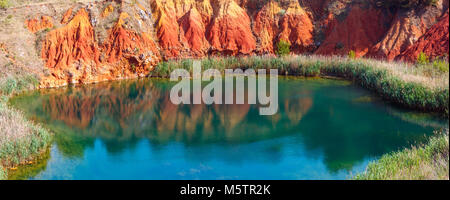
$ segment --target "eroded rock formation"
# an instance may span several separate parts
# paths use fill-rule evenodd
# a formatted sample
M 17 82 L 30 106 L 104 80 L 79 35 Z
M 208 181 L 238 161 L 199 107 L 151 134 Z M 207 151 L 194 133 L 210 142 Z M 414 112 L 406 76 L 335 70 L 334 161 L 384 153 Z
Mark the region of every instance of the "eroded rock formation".
M 275 53 L 276 49 L 276 44 L 281 40 L 288 42 L 291 46 L 291 49 L 296 53 L 304 53 L 312 50 L 312 45 L 314 44 L 313 25 L 310 15 L 303 9 L 297 1 L 289 1 L 286 6 L 280 5 L 277 1 L 271 0 L 256 14 L 255 21 L 254 31 L 260 42 L 258 52 L 263 53 Z
M 326 20 L 324 20 L 323 25 L 325 27 L 323 32 L 324 36 L 324 41 L 319 44 L 318 43 L 319 49 L 314 53 L 328 55 L 345 55 L 350 51 L 355 51 L 356 56 L 360 57 L 366 55 L 371 47 L 377 43 L 385 34 L 388 28 L 386 25 L 392 20 L 391 15 L 389 12 L 377 9 L 372 5 L 366 2 L 362 3 L 357 3 L 345 5 L 340 5 L 343 7 L 336 12 L 337 13 L 330 12 Z
M 447 9 L 447 13 L 441 18 L 439 22 L 432 26 L 424 35 L 419 38 L 419 40 L 409 47 L 401 54 L 398 57 L 399 60 L 413 62 L 417 59 L 418 55 L 422 52 L 424 53 L 432 59 L 448 55 L 449 51 L 449 12 Z
M 42 16 L 40 20 L 36 19 L 32 19 L 26 20 L 25 24 L 30 32 L 35 33 L 39 31 L 43 30 L 47 28 L 49 29 L 54 27 L 51 17 L 47 16 Z
M 250 26 L 251 22 L 249 17 L 245 11 L 233 0 L 216 0 L 217 4 L 214 9 L 214 16 L 210 25 L 210 29 L 207 34 L 207 38 L 211 45 L 212 51 L 221 52 L 228 55 L 246 54 L 250 54 L 256 49 L 256 41 L 254 37 Z
M 391 23 L 388 30 L 385 34 L 384 38 L 373 47 L 371 49 L 369 53 L 370 57 L 381 59 L 393 60 L 410 46 L 414 44 L 444 13 L 448 4 L 444 5 L 445 0 L 443 1 L 439 1 L 436 6 L 430 6 L 422 8 L 418 8 L 409 10 L 398 10 L 395 15 L 394 19 Z
M 129 12 L 122 12 L 118 13 L 119 16 L 113 27 L 109 29 L 102 29 L 100 19 L 92 16 L 93 12 L 91 8 L 80 8 L 69 21 L 72 14 L 72 9 L 70 9 L 64 14 L 61 23 L 61 27 L 55 29 L 46 34 L 42 42 L 41 56 L 45 63 L 46 68 L 45 73 L 41 79 L 41 87 L 54 87 L 72 84 L 79 84 L 99 82 L 103 81 L 144 76 L 149 73 L 160 60 L 160 55 L 157 46 L 151 33 L 152 27 L 144 27 L 153 24 L 149 22 L 145 23 L 146 20 L 150 20 L 145 10 L 141 9 L 139 4 L 132 8 L 121 8 Z M 100 32 L 106 32 L 106 37 L 99 42 Z M 115 12 L 111 4 L 104 9 L 110 12 Z M 103 20 L 108 20 L 106 14 Z
M 374 1 L 332 0 L 307 1 L 301 0 L 269 0 L 265 1 L 249 0 L 140 0 L 134 1 L 121 0 L 117 1 L 103 1 L 69 6 L 58 14 L 44 12 L 40 20 L 32 16 L 25 23 L 30 32 L 35 33 L 39 50 L 45 63 L 45 68 L 41 80 L 41 87 L 53 87 L 71 84 L 89 83 L 102 81 L 145 76 L 163 59 L 201 58 L 213 55 L 251 55 L 276 54 L 277 44 L 282 40 L 290 43 L 291 53 L 300 54 L 346 55 L 351 51 L 355 51 L 356 56 L 392 60 L 414 61 L 416 56 L 422 51 L 432 58 L 448 55 L 448 20 L 448 1 L 440 0 L 434 5 L 408 9 L 401 8 L 389 9 L 380 6 Z M 49 32 L 42 30 L 49 28 Z

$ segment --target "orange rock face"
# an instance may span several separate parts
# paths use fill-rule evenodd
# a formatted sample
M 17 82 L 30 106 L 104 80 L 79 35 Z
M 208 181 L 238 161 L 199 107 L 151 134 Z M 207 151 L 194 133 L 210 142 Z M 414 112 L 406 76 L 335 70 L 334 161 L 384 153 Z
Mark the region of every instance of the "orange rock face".
M 93 61 L 97 63 L 99 62 L 99 50 L 94 39 L 94 31 L 92 26 L 90 23 L 88 14 L 85 9 L 81 9 L 69 23 L 64 27 L 49 32 L 42 45 L 42 57 L 46 62 L 46 66 L 49 68 L 57 68 L 62 69 L 73 64 L 76 60 Z
M 449 51 L 449 12 L 447 9 L 447 13 L 443 16 L 439 22 L 434 25 L 413 45 L 409 47 L 401 54 L 398 57 L 399 60 L 413 62 L 417 59 L 418 55 L 422 52 L 424 53 L 432 59 L 445 55 L 449 56 L 448 55 Z
M 256 42 L 250 26 L 250 19 L 245 10 L 232 0 L 217 0 L 213 1 L 207 0 L 190 0 L 186 1 L 178 0 L 170 0 L 166 1 L 156 0 L 151 1 L 153 16 L 155 19 L 155 26 L 162 53 L 166 59 L 185 57 L 201 57 L 206 55 L 210 50 L 227 54 L 251 54 L 256 47 Z
M 437 20 L 443 13 L 439 8 L 433 7 L 429 7 L 427 8 L 423 8 L 420 10 L 401 11 L 403 10 L 398 11 L 393 21 L 390 26 L 390 28 L 385 34 L 384 38 L 371 49 L 368 55 L 370 57 L 381 59 L 393 60 L 410 46 L 414 44 Z
M 314 42 L 313 30 L 314 28 L 310 17 L 300 6 L 297 1 L 292 1 L 283 9 L 277 2 L 272 0 L 261 9 L 255 16 L 254 31 L 260 42 L 258 50 L 259 53 L 265 53 L 274 54 L 276 50 L 275 48 L 276 44 L 281 40 L 285 41 L 291 44 L 291 50 L 296 53 L 303 53 L 310 50 Z
M 277 44 L 282 40 L 291 44 L 291 52 L 297 54 L 347 55 L 351 51 L 355 51 L 357 56 L 392 60 L 396 59 L 414 61 L 418 53 L 424 52 L 432 58 L 448 54 L 448 2 L 439 0 L 436 5 L 412 9 L 388 9 L 379 7 L 371 1 L 341 0 L 270 0 L 266 1 L 250 0 L 138 0 L 132 1 L 102 1 L 86 4 L 80 3 L 65 11 L 52 11 L 39 19 L 30 19 L 25 22 L 28 29 L 34 33 L 47 28 L 56 28 L 46 34 L 39 45 L 45 66 L 40 87 L 55 87 L 70 84 L 88 83 L 144 76 L 148 74 L 161 59 L 203 58 L 212 55 L 230 55 L 275 54 Z M 60 23 L 52 24 L 52 18 L 46 16 L 62 16 Z M 446 11 L 447 15 L 440 18 Z
M 279 32 L 279 28 L 278 24 L 280 16 L 282 9 L 276 1 L 271 1 L 263 7 L 255 16 L 254 31 L 255 35 L 259 38 L 259 47 L 257 50 L 258 53 L 265 54 L 267 53 L 272 54 L 275 52 L 274 46 L 276 42 Z
M 25 24 L 30 32 L 35 33 L 39 31 L 43 30 L 47 28 L 53 28 L 54 24 L 53 26 L 52 18 L 47 16 L 42 16 L 40 20 L 36 19 L 34 19 L 26 20 Z
M 189 46 L 190 49 L 195 57 L 200 57 L 206 55 L 207 51 L 210 46 L 208 41 L 207 41 L 205 36 L 206 28 L 203 22 L 202 16 L 197 10 L 196 8 L 192 8 L 189 12 L 180 19 L 180 26 L 181 30 L 184 34 L 184 37 Z
M 48 73 L 41 80 L 41 87 L 56 87 L 71 84 L 80 84 L 142 76 L 148 73 L 159 61 L 159 53 L 151 35 L 147 33 L 143 32 L 138 33 L 134 31 L 124 28 L 125 21 L 129 16 L 125 13 L 121 14 L 116 24 L 112 29 L 108 31 L 109 35 L 106 41 L 102 44 L 98 44 L 95 38 L 95 31 L 90 19 L 89 13 L 82 7 L 68 23 L 67 25 L 49 32 L 42 43 L 42 57 L 46 62 L 46 66 Z
M 207 34 L 207 38 L 211 45 L 212 51 L 219 52 L 227 55 L 248 54 L 252 53 L 256 48 L 256 41 L 253 35 L 250 25 L 251 24 L 250 19 L 246 12 L 233 0 L 222 0 L 224 1 L 219 1 L 211 23 L 209 32 Z
M 126 13 L 122 13 L 115 27 L 111 30 L 109 40 L 105 45 L 103 50 L 105 51 L 108 58 L 108 62 L 112 64 L 121 61 L 121 64 L 130 65 L 134 67 L 133 71 L 140 74 L 143 73 L 148 73 L 148 71 L 152 69 L 152 66 L 156 65 L 159 60 L 158 57 L 156 45 L 153 41 L 150 35 L 146 33 L 137 33 L 130 30 L 126 30 L 123 26 L 123 20 L 129 17 Z
M 391 20 L 389 15 L 378 9 L 370 8 L 366 8 L 362 5 L 354 4 L 356 5 L 350 5 L 347 10 L 337 15 L 334 15 L 330 13 L 327 19 L 328 27 L 324 30 L 325 39 L 315 53 L 327 55 L 347 55 L 349 51 L 355 51 L 356 56 L 360 57 L 366 55 L 371 47 L 377 43 L 382 38 L 386 32 L 388 27 L 386 26 Z
M 67 24 L 69 21 L 72 15 L 73 9 L 74 8 L 71 8 L 67 10 L 63 15 L 61 22 L 61 24 Z
M 291 50 L 295 53 L 303 53 L 307 52 L 311 50 L 314 43 L 313 35 L 313 31 L 314 27 L 310 18 L 307 14 L 300 6 L 296 0 L 295 2 L 290 4 L 285 13 L 281 21 L 281 32 L 279 35 L 279 40 L 288 41 L 291 45 Z
M 151 5 L 152 5 L 153 16 L 155 20 L 157 32 L 157 36 L 159 40 L 159 44 L 162 49 L 162 54 L 167 58 L 171 58 L 179 56 L 183 46 L 179 39 L 184 40 L 184 38 L 179 38 L 181 37 L 179 27 L 177 20 L 176 13 L 175 4 L 170 0 L 167 2 L 162 2 L 158 0 L 153 0 Z

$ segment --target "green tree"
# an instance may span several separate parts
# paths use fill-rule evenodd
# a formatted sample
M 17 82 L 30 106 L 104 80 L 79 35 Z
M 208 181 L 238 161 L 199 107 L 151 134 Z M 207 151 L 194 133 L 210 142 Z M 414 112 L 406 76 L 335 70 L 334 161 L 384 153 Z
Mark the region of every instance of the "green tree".
M 277 54 L 279 56 L 285 56 L 290 54 L 290 46 L 291 46 L 289 42 L 282 40 L 280 40 L 277 45 L 276 55 Z

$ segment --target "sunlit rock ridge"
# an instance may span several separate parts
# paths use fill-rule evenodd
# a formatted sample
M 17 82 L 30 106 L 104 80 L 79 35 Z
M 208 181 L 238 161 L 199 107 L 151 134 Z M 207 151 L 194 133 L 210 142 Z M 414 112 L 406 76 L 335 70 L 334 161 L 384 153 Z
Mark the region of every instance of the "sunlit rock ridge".
M 448 40 L 448 0 L 440 0 L 434 5 L 411 8 L 387 8 L 379 5 L 379 1 L 373 0 L 201 0 L 122 0 L 108 1 L 99 1 L 58 4 L 57 6 L 50 3 L 26 7 L 37 10 L 23 22 L 29 33 L 35 36 L 34 47 L 43 62 L 40 87 L 56 87 L 72 84 L 82 84 L 146 76 L 160 62 L 164 60 L 190 58 L 202 58 L 210 56 L 230 56 L 275 55 L 279 41 L 289 42 L 292 54 L 346 55 L 351 51 L 355 51 L 356 56 L 390 60 L 414 61 L 419 53 L 423 52 L 432 58 L 448 56 L 449 45 Z

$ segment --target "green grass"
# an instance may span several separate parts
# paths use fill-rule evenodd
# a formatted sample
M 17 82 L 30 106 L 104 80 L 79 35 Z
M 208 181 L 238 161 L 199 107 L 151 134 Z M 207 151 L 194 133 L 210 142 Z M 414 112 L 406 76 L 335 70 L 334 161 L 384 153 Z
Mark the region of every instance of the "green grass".
M 4 180 L 7 179 L 7 173 L 5 169 L 0 165 L 0 180 Z
M 2 80 L 0 80 L 0 94 L 5 95 L 10 95 L 14 93 L 18 93 L 22 91 L 37 87 L 39 83 L 39 81 L 32 75 L 23 75 L 21 76 L 14 76 L 8 77 Z
M 448 67 L 448 63 L 440 64 L 441 67 L 410 66 L 402 63 L 389 63 L 372 60 L 336 57 L 304 56 L 293 56 L 280 58 L 266 57 L 256 57 L 238 58 L 234 57 L 224 58 L 210 58 L 201 60 L 203 70 L 212 69 L 217 69 L 223 72 L 226 69 L 278 69 L 280 75 L 289 75 L 310 77 L 323 76 L 332 76 L 341 77 L 353 81 L 363 87 L 374 91 L 386 100 L 397 104 L 407 108 L 421 111 L 438 113 L 448 118 L 449 108 L 449 102 L 448 71 L 439 69 L 444 65 Z M 181 60 L 160 63 L 150 75 L 157 77 L 169 77 L 171 72 L 175 69 L 185 69 L 193 73 L 192 64 L 193 60 Z
M 449 180 L 449 133 L 448 129 L 439 133 L 430 139 L 427 144 L 417 146 L 397 152 L 385 155 L 379 160 L 369 164 L 365 172 L 354 177 L 357 180 Z
M 5 179 L 7 176 L 7 168 L 25 164 L 30 161 L 41 155 L 41 153 L 47 149 L 51 142 L 52 136 L 47 130 L 25 119 L 25 118 L 21 112 L 8 106 L 7 103 L 9 97 L 14 93 L 22 91 L 33 87 L 36 83 L 35 79 L 30 76 L 24 76 L 20 77 L 11 77 L 1 81 L 0 88 L 0 179 Z

